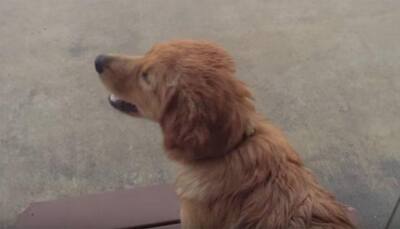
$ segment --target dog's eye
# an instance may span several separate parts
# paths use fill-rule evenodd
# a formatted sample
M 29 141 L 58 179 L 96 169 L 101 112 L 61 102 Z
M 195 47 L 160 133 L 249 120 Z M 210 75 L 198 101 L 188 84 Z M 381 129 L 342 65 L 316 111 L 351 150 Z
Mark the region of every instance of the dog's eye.
M 141 75 L 142 79 L 148 83 L 149 83 L 148 73 L 147 72 L 143 72 Z

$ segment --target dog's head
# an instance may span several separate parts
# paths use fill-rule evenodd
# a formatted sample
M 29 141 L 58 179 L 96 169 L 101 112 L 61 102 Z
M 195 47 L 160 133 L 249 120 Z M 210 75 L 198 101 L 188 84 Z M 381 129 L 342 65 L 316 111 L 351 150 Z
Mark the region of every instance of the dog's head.
M 161 125 L 164 136 L 164 143 L 170 157 L 176 160 L 190 161 L 220 156 L 235 147 L 242 139 L 249 129 L 250 123 L 249 117 L 254 108 L 251 101 L 251 94 L 242 82 L 234 78 L 234 64 L 231 58 L 223 49 L 207 42 L 186 40 L 184 41 L 174 41 L 155 45 L 149 52 L 142 56 L 106 55 L 101 55 L 96 58 L 95 67 L 102 81 L 112 94 L 109 99 L 112 106 L 132 116 L 144 117 L 157 122 Z

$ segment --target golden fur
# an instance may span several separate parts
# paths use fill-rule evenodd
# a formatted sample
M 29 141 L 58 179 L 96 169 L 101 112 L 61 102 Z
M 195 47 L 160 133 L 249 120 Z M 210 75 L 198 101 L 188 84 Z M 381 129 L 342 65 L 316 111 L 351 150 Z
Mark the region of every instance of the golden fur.
M 292 228 L 356 228 L 348 217 L 346 207 L 336 201 L 334 197 L 319 185 L 280 131 L 260 116 L 255 110 L 250 92 L 245 85 L 234 77 L 235 71 L 234 64 L 230 56 L 221 48 L 211 43 L 200 41 L 180 40 L 155 45 L 146 55 L 137 57 L 121 56 L 109 56 L 110 60 L 101 77 L 107 88 L 121 99 L 137 106 L 139 110 L 139 115 L 159 123 L 162 129 L 165 148 L 168 156 L 179 163 L 181 167 L 176 183 L 176 189 L 181 202 L 181 218 L 184 228 L 239 228 L 281 229 Z

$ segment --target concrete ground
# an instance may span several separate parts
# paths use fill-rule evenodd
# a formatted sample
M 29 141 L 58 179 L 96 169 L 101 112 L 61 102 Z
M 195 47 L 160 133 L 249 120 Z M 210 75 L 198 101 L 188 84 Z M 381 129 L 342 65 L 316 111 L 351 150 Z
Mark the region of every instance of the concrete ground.
M 238 74 L 254 91 L 258 109 L 284 130 L 292 143 L 322 183 L 336 194 L 338 199 L 357 208 L 364 228 L 378 229 L 383 227 L 400 192 L 400 0 L 353 0 L 331 1 L 312 0 L 196 1 L 161 0 L 115 1 L 86 0 L 54 1 L 1 0 L 0 6 L 0 227 L 12 227 L 16 215 L 31 202 L 127 188 L 134 186 L 174 181 L 174 166 L 163 155 L 160 131 L 156 124 L 130 118 L 111 109 L 106 100 L 106 92 L 94 73 L 93 60 L 97 54 L 107 52 L 142 53 L 155 43 L 173 38 L 208 39 L 219 43 L 232 53 L 237 62 Z

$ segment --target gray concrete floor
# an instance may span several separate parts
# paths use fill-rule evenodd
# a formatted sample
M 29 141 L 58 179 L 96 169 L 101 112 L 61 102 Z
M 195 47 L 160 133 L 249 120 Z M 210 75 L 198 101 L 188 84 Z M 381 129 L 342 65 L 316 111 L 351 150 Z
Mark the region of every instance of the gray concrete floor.
M 55 1 L 1 0 L 0 5 L 0 223 L 4 228 L 12 225 L 18 212 L 31 202 L 132 187 L 133 186 L 174 181 L 174 166 L 165 158 L 161 145 L 161 136 L 157 125 L 127 117 L 111 109 L 106 100 L 106 93 L 93 70 L 93 58 L 102 52 L 142 53 L 154 43 L 173 38 L 207 39 L 220 43 L 233 54 L 237 62 L 239 78 L 245 80 L 255 93 L 258 109 L 284 130 L 292 143 L 323 184 L 335 193 L 339 199 L 358 209 L 364 228 L 378 229 L 383 227 L 399 194 L 400 186 L 400 1 L 353 0 L 333 1 L 309 0 L 207 1 L 161 0 L 115 1 L 85 0 Z

